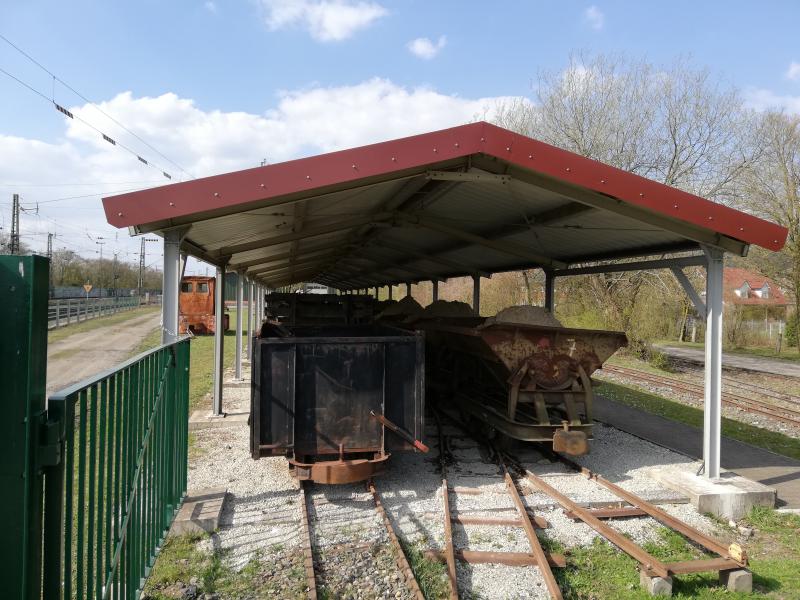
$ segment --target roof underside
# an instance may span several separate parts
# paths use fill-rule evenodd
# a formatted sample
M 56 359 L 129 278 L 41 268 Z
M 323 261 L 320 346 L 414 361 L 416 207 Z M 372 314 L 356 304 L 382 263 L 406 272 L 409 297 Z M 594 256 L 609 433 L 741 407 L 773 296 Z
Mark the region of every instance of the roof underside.
M 240 270 L 272 287 L 313 280 L 342 290 L 540 267 L 556 269 L 600 259 L 641 256 L 698 249 L 704 244 L 745 255 L 749 242 L 779 250 L 787 233 L 776 225 L 480 122 L 441 132 L 103 199 L 110 223 L 133 228 L 135 233 L 162 232 L 171 227 L 186 228 L 182 249 L 198 258 Z

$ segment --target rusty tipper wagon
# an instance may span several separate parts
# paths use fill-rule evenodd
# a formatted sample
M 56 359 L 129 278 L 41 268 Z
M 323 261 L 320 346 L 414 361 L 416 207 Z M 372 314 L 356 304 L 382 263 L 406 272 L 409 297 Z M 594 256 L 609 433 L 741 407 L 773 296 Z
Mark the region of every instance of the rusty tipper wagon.
M 554 451 L 575 455 L 587 454 L 592 425 L 592 392 L 590 375 L 620 347 L 628 343 L 624 333 L 490 321 L 480 316 L 421 320 L 413 325 L 425 331 L 429 344 L 429 376 L 434 387 L 441 392 L 441 397 L 483 425 L 513 439 L 536 442 L 552 442 Z
M 377 325 L 330 325 L 325 326 L 288 326 L 263 329 L 269 335 L 255 340 L 252 373 L 251 412 L 251 453 L 254 459 L 272 455 L 285 455 L 297 479 L 328 483 L 344 483 L 363 480 L 381 472 L 392 451 L 426 449 L 422 443 L 424 408 L 424 334 Z

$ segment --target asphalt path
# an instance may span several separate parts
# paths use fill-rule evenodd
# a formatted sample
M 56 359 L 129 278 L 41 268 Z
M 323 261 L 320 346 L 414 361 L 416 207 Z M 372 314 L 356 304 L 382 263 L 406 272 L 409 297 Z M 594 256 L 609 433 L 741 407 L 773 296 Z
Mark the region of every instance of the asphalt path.
M 782 360 L 762 357 L 727 353 L 723 352 L 722 363 L 723 367 L 747 370 L 788 376 L 800 378 L 800 364 Z M 658 349 L 670 356 L 684 360 L 704 364 L 704 349 L 688 347 L 680 347 L 665 345 L 657 345 Z
M 116 324 L 95 328 L 89 331 L 72 334 L 58 341 L 48 345 L 47 374 L 46 392 L 48 396 L 52 393 L 113 367 L 127 359 L 140 343 L 160 323 L 160 312 L 153 311 Z

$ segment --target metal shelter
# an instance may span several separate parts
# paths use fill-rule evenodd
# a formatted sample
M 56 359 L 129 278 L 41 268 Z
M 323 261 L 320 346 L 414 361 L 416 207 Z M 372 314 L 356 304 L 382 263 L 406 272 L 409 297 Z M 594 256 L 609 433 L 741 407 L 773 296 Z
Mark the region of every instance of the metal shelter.
M 752 243 L 776 252 L 785 244 L 787 229 L 753 216 L 483 122 L 390 141 L 116 196 L 102 199 L 108 222 L 136 234 L 157 233 L 164 237 L 163 329 L 165 342 L 177 336 L 177 301 L 181 254 L 188 254 L 217 266 L 217 277 L 232 269 L 255 288 L 256 315 L 263 315 L 263 290 L 305 281 L 319 282 L 347 293 L 405 283 L 407 294 L 413 282 L 432 281 L 436 299 L 438 282 L 456 276 L 473 276 L 475 312 L 479 309 L 480 279 L 497 272 L 540 267 L 546 274 L 545 303 L 552 310 L 556 278 L 580 274 L 660 268 L 671 268 L 701 315 L 707 318 L 704 453 L 707 477 L 718 478 L 721 408 L 722 271 L 724 252 L 745 256 Z M 217 333 L 214 412 L 222 413 L 222 337 Z M 708 271 L 705 298 L 692 287 L 682 268 L 703 265 Z M 677 254 L 676 258 L 619 262 L 615 260 Z M 217 331 L 221 333 L 222 301 L 218 299 Z M 242 288 L 237 289 L 237 307 L 241 306 Z

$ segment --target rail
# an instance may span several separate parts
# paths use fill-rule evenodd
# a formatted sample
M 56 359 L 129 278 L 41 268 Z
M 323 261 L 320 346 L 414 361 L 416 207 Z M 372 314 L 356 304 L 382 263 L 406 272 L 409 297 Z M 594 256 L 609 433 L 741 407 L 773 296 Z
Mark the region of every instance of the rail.
M 94 318 L 111 315 L 118 312 L 135 309 L 140 305 L 140 298 L 136 296 L 128 296 L 124 297 L 98 298 L 76 298 L 52 300 L 48 301 L 48 329 L 54 329 Z
M 66 600 L 93 598 L 136 599 L 186 491 L 187 466 L 189 341 L 185 338 L 144 353 L 104 373 L 59 392 L 49 398 L 47 423 L 54 432 L 59 446 L 53 466 L 45 470 L 43 557 L 43 597 Z

